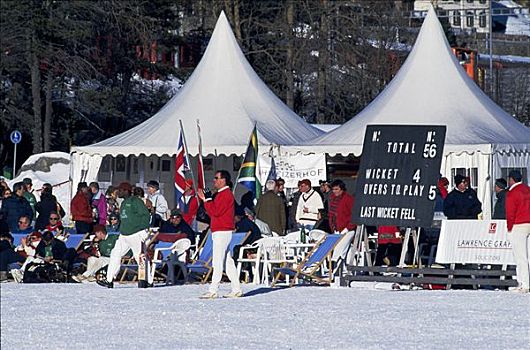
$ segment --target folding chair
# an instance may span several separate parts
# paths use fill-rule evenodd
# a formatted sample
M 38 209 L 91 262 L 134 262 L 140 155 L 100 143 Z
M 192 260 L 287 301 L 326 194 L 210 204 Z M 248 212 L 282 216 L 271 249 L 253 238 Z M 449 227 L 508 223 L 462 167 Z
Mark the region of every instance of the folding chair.
M 190 264 L 187 265 L 188 271 L 188 276 L 193 277 L 199 276 L 198 280 L 202 283 L 206 282 L 212 273 L 213 269 L 211 262 L 213 254 L 213 244 L 212 233 L 210 232 L 205 239 L 204 244 L 198 258 Z M 246 239 L 251 232 L 240 232 L 238 233 L 233 233 L 231 241 L 229 245 L 229 248 L 233 255 L 233 252 L 235 247 L 242 244 Z
M 213 252 L 213 246 L 212 233 L 208 231 L 208 233 L 201 243 L 197 249 L 197 256 L 192 261 L 192 263 L 185 265 L 188 273 L 188 278 L 193 277 L 197 279 L 202 283 L 206 281 L 211 273 L 212 268 L 211 263 Z
M 293 278 L 288 286 L 292 287 L 299 277 L 310 281 L 314 280 L 318 282 L 318 284 L 331 284 L 333 274 L 328 272 L 328 276 L 318 275 L 317 274 L 325 260 L 328 259 L 329 265 L 328 271 L 332 271 L 331 262 L 331 257 L 333 250 L 345 235 L 335 234 L 328 234 L 320 240 L 317 244 L 306 256 L 302 262 L 298 265 L 296 269 L 288 267 L 281 267 L 274 270 L 276 272 L 276 276 L 273 281 L 272 286 L 274 287 L 282 274 L 286 276 L 290 276 Z
M 183 279 L 187 280 L 187 272 L 185 264 L 179 259 L 184 256 L 191 245 L 191 241 L 185 237 L 184 239 L 180 239 L 174 242 L 166 242 L 160 241 L 155 248 L 153 258 L 151 261 L 151 267 L 150 271 L 149 282 L 153 283 L 156 271 L 157 268 L 161 268 L 165 262 L 167 264 L 168 268 L 166 279 L 166 284 L 175 284 L 175 274 L 174 272 L 175 266 L 180 266 L 181 270 L 183 273 Z M 161 275 L 164 275 L 160 272 Z

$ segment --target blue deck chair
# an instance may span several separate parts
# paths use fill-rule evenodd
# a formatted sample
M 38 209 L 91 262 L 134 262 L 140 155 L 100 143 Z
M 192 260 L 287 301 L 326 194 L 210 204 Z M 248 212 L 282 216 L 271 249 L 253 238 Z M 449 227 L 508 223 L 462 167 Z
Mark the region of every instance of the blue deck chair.
M 296 269 L 289 267 L 282 267 L 274 269 L 276 275 L 273 281 L 272 286 L 274 287 L 281 275 L 287 275 L 293 278 L 288 286 L 292 287 L 299 277 L 300 278 L 310 281 L 314 280 L 319 284 L 331 284 L 332 278 L 333 277 L 332 273 L 328 273 L 328 276 L 322 276 L 318 275 L 321 265 L 325 262 L 326 258 L 330 264 L 328 271 L 332 271 L 331 266 L 331 258 L 333 250 L 344 236 L 339 234 L 326 234 L 306 256 Z
M 213 270 L 212 262 L 213 252 L 213 246 L 212 233 L 210 232 L 204 240 L 203 246 L 199 248 L 200 253 L 197 259 L 190 264 L 187 265 L 188 271 L 188 277 L 198 280 L 202 283 L 206 282 L 210 276 Z M 248 236 L 250 232 L 240 232 L 238 233 L 233 233 L 229 248 L 233 255 L 234 248 L 237 246 L 242 244 Z

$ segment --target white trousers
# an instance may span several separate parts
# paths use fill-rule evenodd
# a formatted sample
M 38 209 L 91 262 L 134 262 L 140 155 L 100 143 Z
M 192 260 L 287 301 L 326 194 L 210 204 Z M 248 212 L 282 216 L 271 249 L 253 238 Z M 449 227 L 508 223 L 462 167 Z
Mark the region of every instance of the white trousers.
M 229 245 L 232 238 L 232 231 L 218 231 L 212 232 L 213 246 L 212 266 L 213 270 L 212 281 L 209 288 L 209 292 L 213 293 L 217 293 L 219 285 L 221 281 L 223 272 L 223 266 L 226 265 L 226 273 L 231 283 L 232 292 L 240 292 L 241 288 L 237 271 L 232 255 L 229 249 Z
M 132 250 L 134 258 L 139 263 L 139 258 L 141 251 L 142 244 L 148 236 L 148 230 L 142 230 L 130 235 L 125 235 L 121 234 L 111 252 L 109 264 L 107 271 L 107 281 L 112 282 L 119 270 L 121 265 L 121 258 L 130 250 Z
M 103 256 L 99 257 L 92 256 L 87 259 L 87 269 L 83 274 L 83 276 L 87 277 L 92 276 L 100 269 L 108 265 L 110 261 L 110 258 L 108 257 Z
M 525 224 L 517 224 L 513 226 L 512 231 L 507 235 L 512 245 L 512 249 L 516 265 L 517 280 L 522 288 L 530 289 L 530 281 L 529 264 L 530 264 L 528 248 L 528 240 L 530 236 L 530 222 Z

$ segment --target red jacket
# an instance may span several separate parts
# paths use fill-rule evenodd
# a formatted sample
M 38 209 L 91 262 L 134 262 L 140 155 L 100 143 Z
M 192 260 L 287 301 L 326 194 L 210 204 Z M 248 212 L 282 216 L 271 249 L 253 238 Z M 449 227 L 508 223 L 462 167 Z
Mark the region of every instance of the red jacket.
M 346 228 L 349 230 L 355 229 L 355 224 L 352 223 L 351 220 L 352 211 L 354 203 L 354 197 L 346 192 L 344 191 L 340 196 L 336 196 L 333 194 L 330 195 L 328 210 L 329 210 L 328 216 L 329 220 L 329 224 L 332 231 L 336 231 L 340 232 Z
M 512 231 L 513 225 L 518 224 L 530 223 L 530 187 L 522 183 L 520 183 L 511 187 L 506 196 L 506 215 L 507 225 L 508 231 Z
M 209 199 L 204 202 L 206 211 L 211 219 L 210 227 L 212 232 L 221 231 L 233 231 L 235 227 L 234 217 L 235 213 L 235 199 L 230 189 L 226 186 L 217 192 L 213 200 Z
M 199 204 L 198 205 L 198 200 L 194 192 L 192 192 L 188 204 L 187 202 L 187 207 L 183 212 L 182 214 L 184 219 L 188 225 L 192 225 L 193 220 L 194 220 L 198 210 Z
M 87 223 L 92 223 L 93 218 L 92 214 L 92 210 L 87 197 L 84 193 L 80 191 L 74 197 L 71 202 L 70 208 L 72 217 L 74 221 L 86 222 Z

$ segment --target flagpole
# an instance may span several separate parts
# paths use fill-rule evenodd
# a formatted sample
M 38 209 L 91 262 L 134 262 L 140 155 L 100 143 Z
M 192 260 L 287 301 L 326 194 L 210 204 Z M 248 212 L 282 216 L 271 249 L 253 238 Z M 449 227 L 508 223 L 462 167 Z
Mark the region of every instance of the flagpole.
M 182 121 L 183 120 L 179 119 L 179 123 L 181 128 L 183 140 L 185 151 L 185 153 L 189 168 L 193 182 L 194 183 L 195 183 L 195 179 L 193 169 L 192 171 L 193 168 L 190 161 L 188 151 L 188 147 L 184 131 Z
M 197 189 L 202 188 L 203 190 L 206 186 L 206 180 L 204 174 L 204 164 L 202 156 L 203 156 L 202 151 L 202 138 L 199 119 L 197 119 L 196 122 L 197 126 L 198 144 L 198 156 L 197 154 L 198 168 Z M 202 177 L 202 183 L 198 183 L 201 179 Z M 199 167 L 199 163 L 200 165 L 200 170 Z

